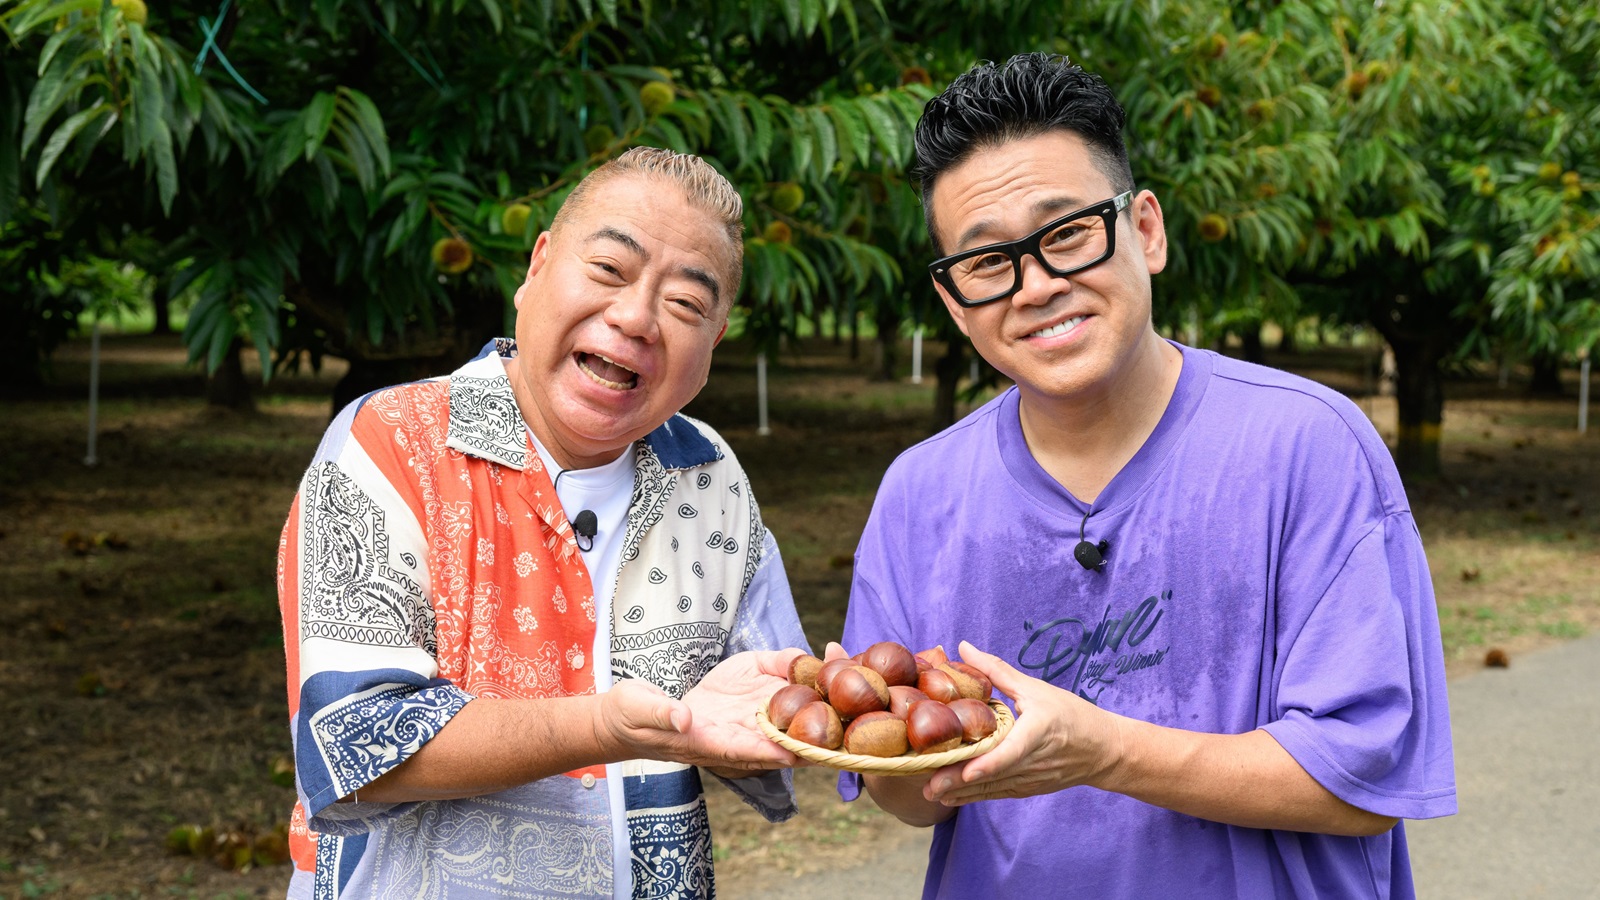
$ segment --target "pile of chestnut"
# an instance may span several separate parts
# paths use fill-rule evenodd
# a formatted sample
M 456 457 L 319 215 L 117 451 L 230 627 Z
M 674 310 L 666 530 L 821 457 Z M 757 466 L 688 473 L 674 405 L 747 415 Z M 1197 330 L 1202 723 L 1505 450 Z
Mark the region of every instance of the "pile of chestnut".
M 789 685 L 774 693 L 766 711 L 772 725 L 797 740 L 826 749 L 877 757 L 938 753 L 981 740 L 994 732 L 998 720 L 987 702 L 993 688 L 990 680 L 974 667 L 948 658 L 941 646 L 914 654 L 898 642 L 878 642 L 856 656 L 825 661 L 809 656 L 797 657 L 789 668 Z

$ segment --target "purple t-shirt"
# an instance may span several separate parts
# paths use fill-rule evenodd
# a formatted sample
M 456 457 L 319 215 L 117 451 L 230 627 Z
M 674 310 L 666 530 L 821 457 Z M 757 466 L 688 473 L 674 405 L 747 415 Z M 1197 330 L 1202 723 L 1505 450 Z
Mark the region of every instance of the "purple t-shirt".
M 1090 542 L 1110 541 L 1103 571 L 1086 571 L 1072 556 L 1088 506 L 1072 496 L 1031 457 L 1021 432 L 1015 388 L 898 458 L 885 477 L 858 551 L 843 644 L 853 652 L 887 638 L 917 649 L 966 640 L 1026 672 L 1122 715 L 1192 731 L 1235 734 L 1265 727 L 1321 785 L 1358 808 L 1405 819 L 1450 815 L 1457 806 L 1437 610 L 1421 542 L 1390 454 L 1361 411 L 1338 393 L 1300 377 L 1183 347 L 1183 368 L 1175 394 L 1152 436 L 1095 501 L 1085 531 Z M 935 829 L 924 898 L 1021 897 L 1413 897 L 1403 827 L 1367 839 L 1251 829 L 1201 820 L 1098 789 L 1079 787 L 1040 797 L 973 803 Z M 839 790 L 852 800 L 860 782 L 845 774 Z

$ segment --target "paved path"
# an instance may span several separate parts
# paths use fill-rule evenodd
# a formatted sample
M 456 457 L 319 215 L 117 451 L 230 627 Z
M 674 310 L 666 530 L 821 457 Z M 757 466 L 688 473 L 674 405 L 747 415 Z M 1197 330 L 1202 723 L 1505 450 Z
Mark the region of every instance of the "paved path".
M 1449 683 L 1460 812 L 1455 817 L 1407 823 L 1419 900 L 1515 900 L 1519 898 L 1600 898 L 1600 636 L 1591 636 L 1513 659 L 1510 669 L 1487 669 Z
M 1525 897 L 1600 900 L 1600 638 L 1600 634 L 1513 659 L 1509 669 L 1486 669 L 1449 682 L 1460 814 L 1444 819 L 1409 822 L 1407 828 L 1419 900 L 1518 900 Z M 789 882 L 758 888 L 746 884 L 719 886 L 719 895 L 731 900 L 801 900 L 861 896 L 864 884 L 873 900 L 917 900 L 931 831 L 907 829 L 903 841 L 886 848 L 870 866 L 808 875 L 803 885 Z

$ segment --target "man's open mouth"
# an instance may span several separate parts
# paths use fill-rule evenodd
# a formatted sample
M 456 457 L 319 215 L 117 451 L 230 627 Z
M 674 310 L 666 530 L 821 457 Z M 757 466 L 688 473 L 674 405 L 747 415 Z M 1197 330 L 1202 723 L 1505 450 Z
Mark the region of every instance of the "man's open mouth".
M 601 355 L 580 352 L 575 354 L 575 360 L 580 369 L 599 383 L 611 388 L 621 390 L 629 390 L 636 386 L 638 379 L 637 373 Z

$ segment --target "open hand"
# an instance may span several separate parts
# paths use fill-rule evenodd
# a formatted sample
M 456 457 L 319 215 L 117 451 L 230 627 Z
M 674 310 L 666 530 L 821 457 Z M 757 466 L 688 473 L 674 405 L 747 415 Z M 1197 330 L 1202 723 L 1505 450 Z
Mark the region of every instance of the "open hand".
M 778 651 L 752 651 L 736 654 L 722 661 L 679 701 L 647 682 L 627 680 L 617 682 L 604 696 L 602 723 L 612 737 L 634 749 L 637 757 L 670 760 L 709 768 L 725 777 L 737 777 L 768 769 L 793 767 L 799 759 L 763 736 L 755 724 L 755 713 L 761 702 L 787 683 L 788 663 L 802 652 L 797 649 Z
M 937 771 L 923 793 L 928 800 L 955 807 L 979 800 L 1033 796 L 1092 782 L 1110 766 L 1118 738 L 1114 717 L 1072 693 L 1019 672 L 1004 661 L 962 642 L 959 657 L 988 676 L 996 688 L 1014 700 L 1017 714 L 1015 725 L 1001 742 L 984 755 Z

